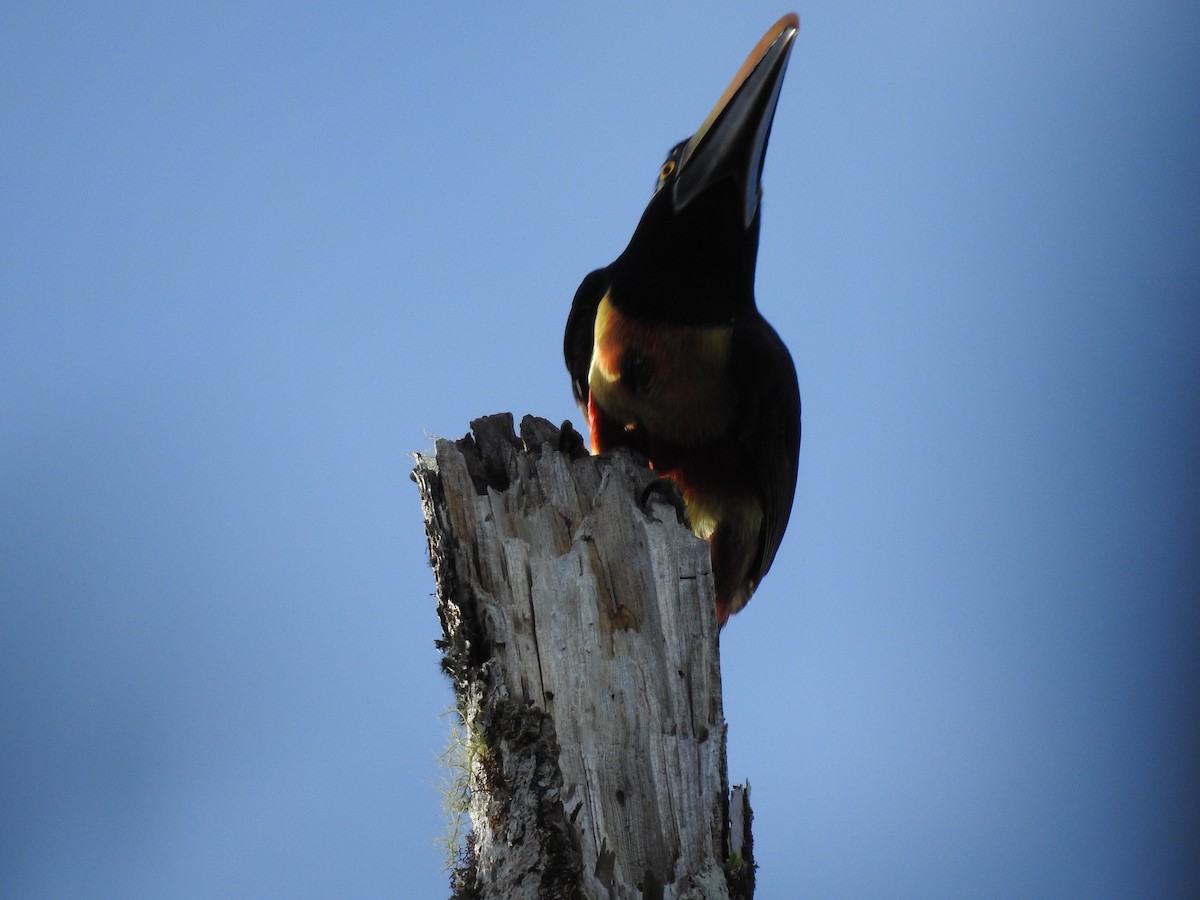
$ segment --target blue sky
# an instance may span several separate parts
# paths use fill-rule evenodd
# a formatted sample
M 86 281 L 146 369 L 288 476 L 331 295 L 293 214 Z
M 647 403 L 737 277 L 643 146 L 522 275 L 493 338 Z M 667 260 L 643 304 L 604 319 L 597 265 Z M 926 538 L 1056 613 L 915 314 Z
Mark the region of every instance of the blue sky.
M 438 627 L 409 453 L 465 432 L 471 417 L 502 410 L 577 420 L 560 354 L 561 331 L 578 280 L 624 248 L 667 148 L 696 128 L 758 37 L 786 8 L 756 3 L 516 7 L 501 4 L 173 5 L 6 4 L 0 15 L 0 894 L 15 897 L 443 897 L 438 754 L 447 741 L 450 692 L 436 665 Z M 798 362 L 805 434 L 793 520 L 770 577 L 722 638 L 732 779 L 752 781 L 761 897 L 1180 896 L 1198 889 L 1200 573 L 1200 13 L 1193 3 L 821 3 L 805 7 L 768 154 L 757 297 Z

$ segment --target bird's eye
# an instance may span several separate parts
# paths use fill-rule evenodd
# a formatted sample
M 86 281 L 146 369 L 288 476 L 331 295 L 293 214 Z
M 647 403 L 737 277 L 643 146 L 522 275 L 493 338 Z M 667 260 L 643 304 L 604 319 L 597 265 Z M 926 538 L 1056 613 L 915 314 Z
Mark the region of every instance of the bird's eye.
M 659 179 L 664 180 L 670 176 L 676 167 L 676 162 L 672 159 L 668 159 L 662 166 L 660 170 Z

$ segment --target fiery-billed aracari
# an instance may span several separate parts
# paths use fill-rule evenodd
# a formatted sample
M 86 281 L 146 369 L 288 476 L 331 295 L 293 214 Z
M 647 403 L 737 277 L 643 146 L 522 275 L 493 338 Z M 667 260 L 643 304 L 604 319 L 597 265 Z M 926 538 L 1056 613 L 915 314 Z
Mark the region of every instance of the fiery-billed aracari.
M 786 65 L 798 28 L 798 17 L 787 14 L 766 33 L 694 136 L 674 146 L 660 170 L 655 191 L 626 249 L 611 265 L 588 274 L 576 293 L 566 327 L 564 351 L 576 398 L 587 417 L 593 453 L 628 444 L 646 456 L 657 473 L 672 479 L 681 491 L 693 531 L 709 542 L 717 596 L 716 613 L 720 625 L 743 607 L 772 563 L 789 518 L 795 488 L 800 437 L 800 397 L 794 365 L 786 346 L 756 308 L 754 292 L 763 162 Z

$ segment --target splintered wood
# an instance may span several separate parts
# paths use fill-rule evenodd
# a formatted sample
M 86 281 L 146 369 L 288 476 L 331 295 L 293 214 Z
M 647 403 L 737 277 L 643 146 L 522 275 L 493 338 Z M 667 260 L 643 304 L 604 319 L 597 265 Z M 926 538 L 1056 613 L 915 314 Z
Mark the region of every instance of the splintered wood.
M 648 487 L 656 479 L 642 461 L 623 451 L 597 458 L 578 452 L 578 436 L 527 416 L 517 437 L 507 413 L 472 422 L 473 434 L 459 441 L 438 440 L 434 456 L 418 455 L 414 477 L 420 487 L 444 633 L 444 668 L 453 680 L 464 721 L 477 746 L 470 774 L 472 828 L 466 872 L 458 875 L 464 897 L 749 898 L 753 889 L 747 794 L 739 791 L 731 853 L 723 716 L 713 587 L 707 546 L 679 523 L 676 507 Z

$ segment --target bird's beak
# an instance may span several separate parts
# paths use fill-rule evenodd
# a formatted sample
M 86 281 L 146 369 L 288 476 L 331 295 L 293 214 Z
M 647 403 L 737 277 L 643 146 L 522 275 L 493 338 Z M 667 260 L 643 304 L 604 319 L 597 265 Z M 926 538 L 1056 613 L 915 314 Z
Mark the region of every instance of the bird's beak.
M 750 54 L 704 122 L 686 144 L 679 161 L 679 172 L 673 186 L 673 203 L 676 211 L 681 210 L 716 182 L 728 177 L 738 182 L 747 229 L 753 221 L 757 211 L 760 193 L 760 180 L 766 148 L 790 52 L 799 27 L 799 18 L 789 13 L 772 26 Z

